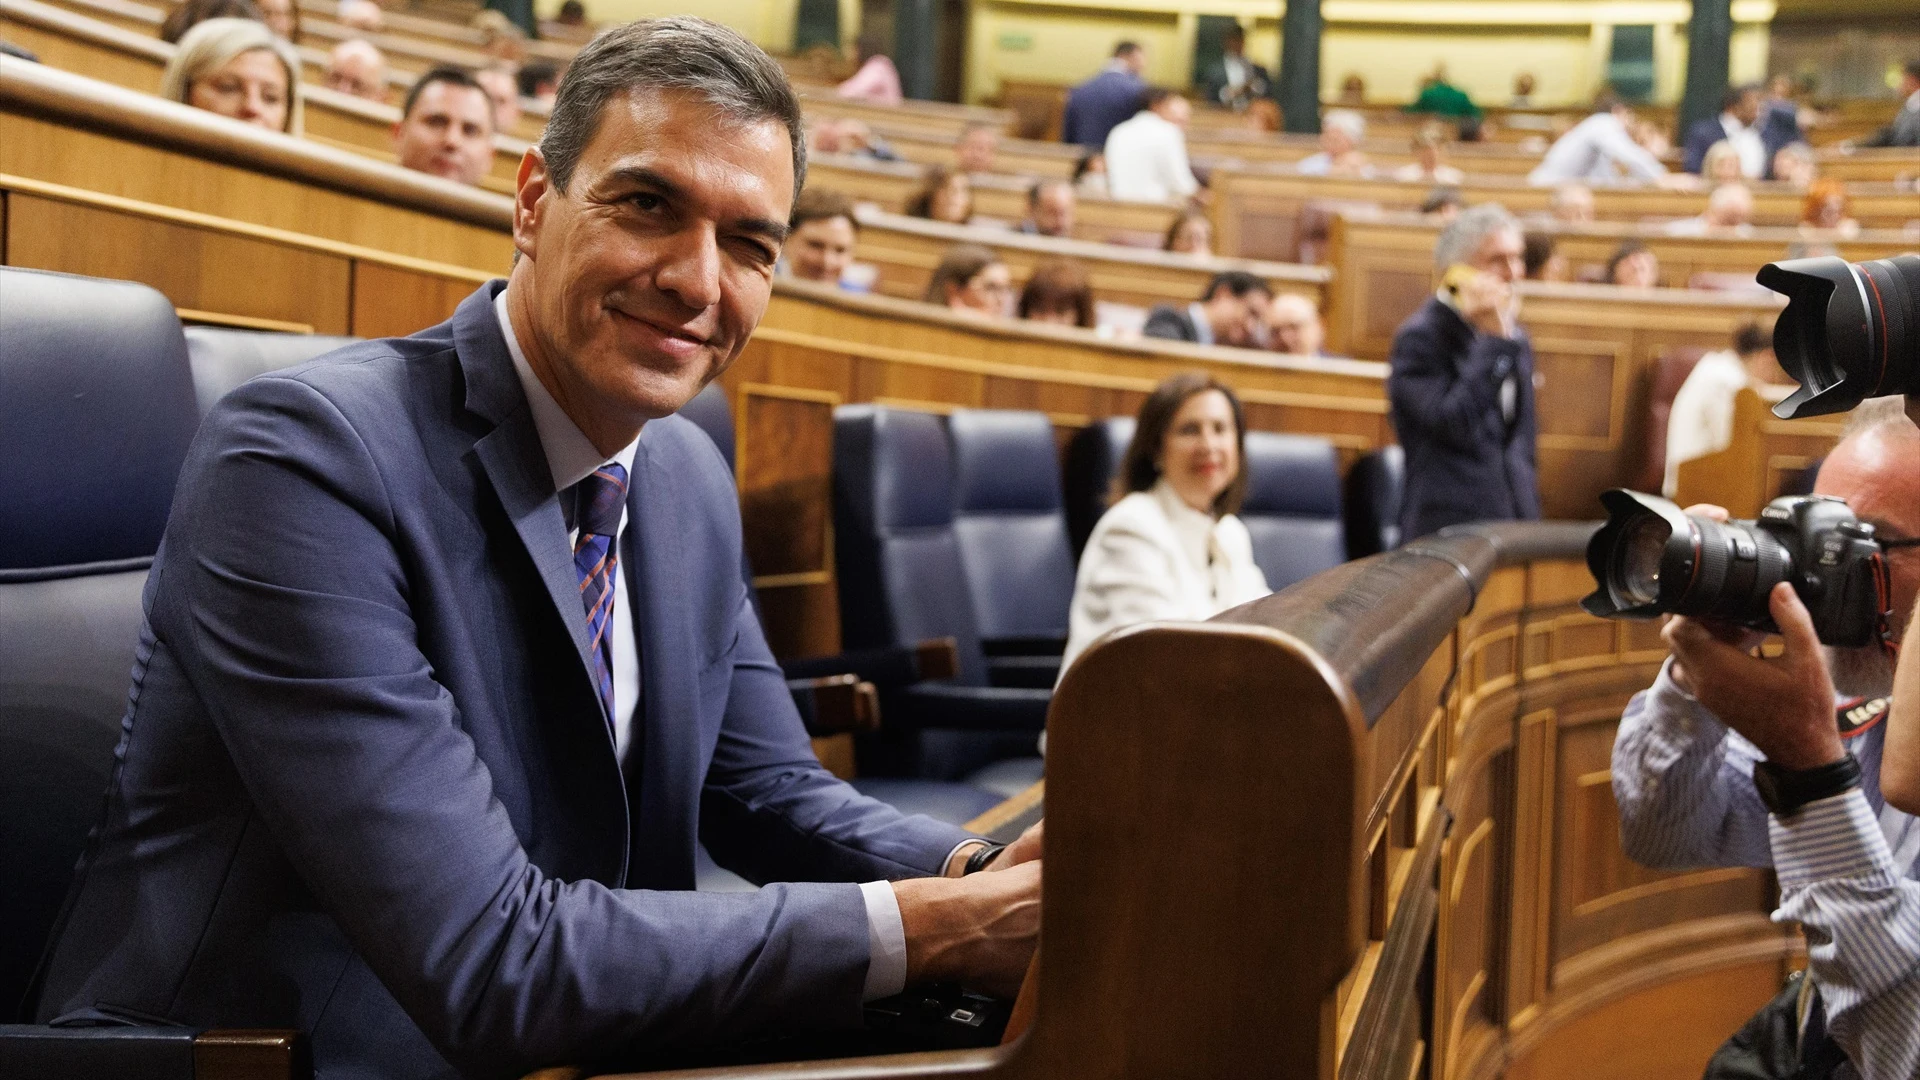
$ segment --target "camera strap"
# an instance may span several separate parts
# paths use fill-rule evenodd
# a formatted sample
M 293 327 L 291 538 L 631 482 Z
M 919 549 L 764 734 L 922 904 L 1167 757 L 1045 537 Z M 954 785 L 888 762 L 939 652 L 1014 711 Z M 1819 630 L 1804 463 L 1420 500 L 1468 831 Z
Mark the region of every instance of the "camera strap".
M 1893 638 L 1897 631 L 1892 624 L 1893 615 L 1890 576 L 1884 551 L 1876 551 L 1869 560 L 1876 591 L 1876 631 L 1880 644 L 1890 659 L 1898 661 L 1899 645 Z

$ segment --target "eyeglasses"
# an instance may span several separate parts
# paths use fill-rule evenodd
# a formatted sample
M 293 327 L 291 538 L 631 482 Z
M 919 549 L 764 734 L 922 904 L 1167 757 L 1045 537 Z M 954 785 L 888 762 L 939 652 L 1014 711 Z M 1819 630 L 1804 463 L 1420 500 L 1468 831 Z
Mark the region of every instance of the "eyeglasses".
M 1883 550 L 1896 550 L 1906 548 L 1920 547 L 1920 537 L 1904 537 L 1890 538 L 1882 536 L 1876 536 L 1876 540 Z

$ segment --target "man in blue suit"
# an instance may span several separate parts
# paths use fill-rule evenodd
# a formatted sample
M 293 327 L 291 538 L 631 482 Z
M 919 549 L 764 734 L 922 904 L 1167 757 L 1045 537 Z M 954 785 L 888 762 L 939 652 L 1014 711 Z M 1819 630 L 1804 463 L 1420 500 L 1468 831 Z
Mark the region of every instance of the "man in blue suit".
M 1116 47 L 1111 60 L 1094 77 L 1070 90 L 1062 120 L 1062 142 L 1084 146 L 1098 153 L 1104 148 L 1108 135 L 1115 126 L 1130 118 L 1142 108 L 1142 96 L 1147 88 L 1141 74 L 1145 66 L 1144 48 L 1133 41 L 1122 41 Z
M 1767 175 L 1772 155 L 1783 144 L 1769 145 L 1760 121 L 1764 102 L 1763 90 L 1758 84 L 1730 87 L 1723 99 L 1723 109 L 1716 116 L 1699 120 L 1689 128 L 1683 146 L 1683 171 L 1695 174 L 1701 173 L 1709 150 L 1718 142 L 1728 141 L 1740 158 L 1742 175 L 1748 179 L 1759 179 Z
M 520 165 L 511 279 L 482 286 L 447 322 L 405 339 L 366 342 L 243 386 L 212 411 L 193 446 L 153 573 L 114 783 L 45 973 L 39 1014 L 305 1030 L 322 1077 L 512 1077 L 554 1062 L 652 1062 L 724 1043 L 859 1027 L 863 1003 L 915 981 L 958 980 L 1008 993 L 1027 967 L 1038 922 L 1038 835 L 1000 852 L 959 830 L 862 798 L 816 762 L 746 596 L 736 500 L 723 461 L 699 430 L 672 414 L 737 356 L 764 311 L 805 157 L 799 109 L 777 65 L 731 31 L 689 17 L 631 24 L 602 35 L 572 62 L 542 143 Z M 723 866 L 769 886 L 749 895 L 692 892 L 696 840 Z
M 1390 350 L 1388 388 L 1391 420 L 1404 451 L 1406 476 L 1400 522 L 1405 539 L 1412 540 L 1450 525 L 1477 520 L 1522 520 L 1539 518 L 1532 348 L 1519 322 L 1513 284 L 1523 277 L 1523 239 L 1518 221 L 1499 204 L 1482 204 L 1461 213 L 1437 238 L 1434 263 L 1442 286 L 1397 331 Z

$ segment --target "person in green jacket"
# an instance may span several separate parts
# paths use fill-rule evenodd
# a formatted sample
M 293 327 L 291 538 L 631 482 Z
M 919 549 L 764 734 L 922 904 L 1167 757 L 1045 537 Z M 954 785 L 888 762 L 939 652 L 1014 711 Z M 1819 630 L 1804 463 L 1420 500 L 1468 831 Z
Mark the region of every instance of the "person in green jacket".
M 1444 66 L 1439 66 L 1425 83 L 1416 100 L 1406 107 L 1406 112 L 1437 115 L 1452 118 L 1479 118 L 1482 114 L 1481 108 L 1475 105 L 1465 91 L 1447 81 Z

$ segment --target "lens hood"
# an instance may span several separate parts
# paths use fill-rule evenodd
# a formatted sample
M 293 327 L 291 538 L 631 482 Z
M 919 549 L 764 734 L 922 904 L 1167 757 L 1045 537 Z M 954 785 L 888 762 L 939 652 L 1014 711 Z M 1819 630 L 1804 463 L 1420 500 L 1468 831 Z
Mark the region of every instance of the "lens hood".
M 1599 496 L 1608 516 L 1606 522 L 1590 539 L 1587 549 L 1587 564 L 1599 588 L 1581 600 L 1581 607 L 1592 615 L 1611 618 L 1652 618 L 1664 612 L 1672 598 L 1666 595 L 1671 587 L 1664 582 L 1659 586 L 1660 595 L 1650 601 L 1635 602 L 1620 581 L 1619 561 L 1626 551 L 1630 533 L 1637 524 L 1651 517 L 1659 519 L 1668 528 L 1663 547 L 1674 543 L 1677 537 L 1683 546 L 1691 547 L 1692 526 L 1684 512 L 1670 500 L 1625 489 L 1610 489 Z
M 1788 305 L 1775 324 L 1774 353 L 1782 368 L 1801 385 L 1773 409 L 1782 419 L 1842 412 L 1852 408 L 1877 390 L 1880 372 L 1871 370 L 1881 351 L 1871 347 L 1872 327 L 1865 284 L 1856 266 L 1836 256 L 1770 262 L 1759 271 L 1757 282 L 1788 297 Z

